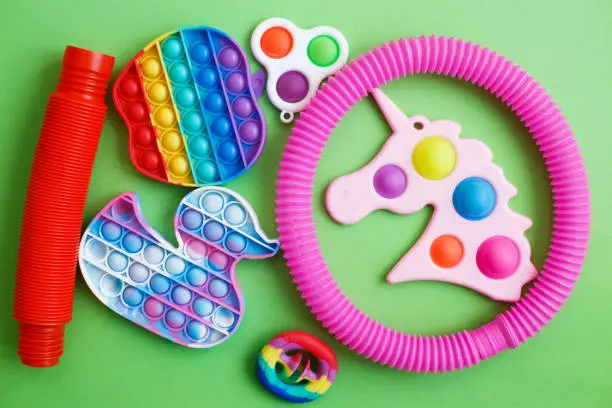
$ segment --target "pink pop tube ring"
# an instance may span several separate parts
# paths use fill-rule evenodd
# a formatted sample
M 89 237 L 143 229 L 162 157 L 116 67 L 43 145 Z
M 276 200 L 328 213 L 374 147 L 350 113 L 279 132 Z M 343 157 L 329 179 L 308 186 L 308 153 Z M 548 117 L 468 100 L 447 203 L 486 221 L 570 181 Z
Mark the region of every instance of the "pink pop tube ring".
M 384 44 L 351 62 L 332 78 L 313 98 L 294 126 L 282 157 L 277 185 L 277 219 L 282 249 L 295 282 L 305 301 L 317 318 L 341 342 L 365 357 L 397 369 L 419 372 L 445 372 L 471 366 L 508 348 L 515 348 L 546 326 L 567 299 L 580 273 L 588 244 L 590 224 L 590 197 L 583 159 L 569 126 L 556 105 L 541 87 L 525 72 L 508 60 L 485 48 L 451 38 L 424 36 Z M 371 91 L 394 79 L 420 73 L 445 75 L 464 79 L 486 89 L 506 103 L 518 116 L 531 133 L 541 152 L 550 176 L 553 195 L 554 219 L 551 243 L 543 268 L 528 293 L 508 310 L 478 329 L 440 336 L 415 336 L 389 328 L 360 311 L 342 292 L 326 266 L 315 232 L 312 206 L 313 184 L 319 159 L 326 142 L 336 125 L 351 107 Z

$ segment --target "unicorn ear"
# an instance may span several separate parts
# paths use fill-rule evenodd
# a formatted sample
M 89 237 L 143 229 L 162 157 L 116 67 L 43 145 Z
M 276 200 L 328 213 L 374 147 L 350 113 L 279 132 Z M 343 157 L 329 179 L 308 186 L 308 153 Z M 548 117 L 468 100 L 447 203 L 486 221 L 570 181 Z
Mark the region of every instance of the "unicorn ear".
M 396 132 L 403 128 L 407 127 L 410 123 L 408 118 L 400 108 L 385 94 L 378 88 L 371 92 L 374 98 L 392 130 Z

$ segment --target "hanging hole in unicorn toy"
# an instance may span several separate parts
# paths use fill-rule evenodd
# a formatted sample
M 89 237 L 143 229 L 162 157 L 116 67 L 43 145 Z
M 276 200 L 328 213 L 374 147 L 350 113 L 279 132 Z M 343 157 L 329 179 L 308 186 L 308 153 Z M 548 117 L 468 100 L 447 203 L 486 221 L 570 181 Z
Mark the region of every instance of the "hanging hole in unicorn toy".
M 414 246 L 400 259 L 386 277 L 389 283 L 423 280 L 443 281 L 467 287 L 499 301 L 515 301 L 520 298 L 522 286 L 536 277 L 537 271 L 531 261 L 531 247 L 524 234 L 532 225 L 531 220 L 510 210 L 508 202 L 518 192 L 506 179 L 501 168 L 493 163 L 491 150 L 480 140 L 460 139 L 461 128 L 457 123 L 446 120 L 429 120 L 422 116 L 407 117 L 380 89 L 371 92 L 393 132 L 380 151 L 371 162 L 355 172 L 335 179 L 327 189 L 326 202 L 328 212 L 336 222 L 353 225 L 375 210 L 383 209 L 400 214 L 414 213 L 429 205 L 433 205 L 434 213 L 427 228 Z

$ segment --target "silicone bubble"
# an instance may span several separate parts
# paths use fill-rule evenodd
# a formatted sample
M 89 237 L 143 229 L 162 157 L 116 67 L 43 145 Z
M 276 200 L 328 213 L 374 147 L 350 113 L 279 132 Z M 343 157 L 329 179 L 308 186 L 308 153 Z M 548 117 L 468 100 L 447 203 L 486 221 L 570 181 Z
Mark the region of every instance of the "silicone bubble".
M 265 120 L 257 101 L 263 90 L 265 73 L 261 71 L 252 77 L 245 54 L 237 43 L 225 33 L 210 27 L 200 26 L 184 28 L 162 35 L 150 43 L 131 60 L 119 76 L 114 87 L 114 101 L 128 128 L 130 156 L 133 163 L 142 173 L 161 181 L 174 184 L 192 186 L 218 185 L 238 177 L 249 169 L 260 156 L 266 137 Z
M 236 331 L 244 312 L 242 293 L 234 273 L 237 262 L 244 258 L 258 259 L 273 256 L 279 248 L 278 242 L 267 237 L 260 227 L 255 213 L 247 201 L 236 193 L 220 187 L 204 187 L 190 192 L 181 202 L 175 214 L 175 230 L 178 248 L 168 242 L 144 220 L 136 194 L 125 193 L 112 200 L 91 222 L 82 237 L 79 254 L 80 268 L 87 284 L 101 302 L 121 316 L 160 336 L 182 345 L 198 348 L 211 347 L 224 341 Z M 173 55 L 179 54 L 172 44 Z

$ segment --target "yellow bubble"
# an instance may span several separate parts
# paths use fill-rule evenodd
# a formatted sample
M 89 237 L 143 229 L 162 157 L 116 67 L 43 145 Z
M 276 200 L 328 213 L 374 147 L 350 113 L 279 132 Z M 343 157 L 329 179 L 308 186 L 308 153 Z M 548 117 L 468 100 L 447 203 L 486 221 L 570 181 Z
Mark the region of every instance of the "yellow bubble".
M 148 92 L 149 97 L 153 102 L 160 103 L 166 101 L 168 98 L 169 94 L 167 86 L 161 82 L 155 82 L 149 87 Z
M 413 152 L 412 156 L 412 160 L 414 168 L 422 177 L 432 180 L 439 180 L 444 178 L 451 174 L 455 167 L 456 163 L 456 151 L 452 143 L 443 137 L 436 136 L 427 138 L 418 143 Z
M 163 137 L 162 141 L 162 145 L 167 151 L 174 152 L 179 150 L 182 146 L 182 139 L 179 133 L 172 131 L 168 131 Z
M 159 108 L 155 114 L 155 118 L 158 124 L 162 127 L 169 127 L 174 124 L 175 116 L 174 112 L 171 108 L 167 106 L 162 106 L 164 107 Z
M 141 63 L 141 68 L 143 75 L 149 78 L 157 78 L 161 74 L 162 68 L 160 61 L 152 58 L 150 58 Z
M 189 165 L 188 161 L 186 157 L 182 155 L 178 155 L 171 158 L 168 165 L 171 172 L 176 176 L 181 177 L 187 174 L 189 170 Z

